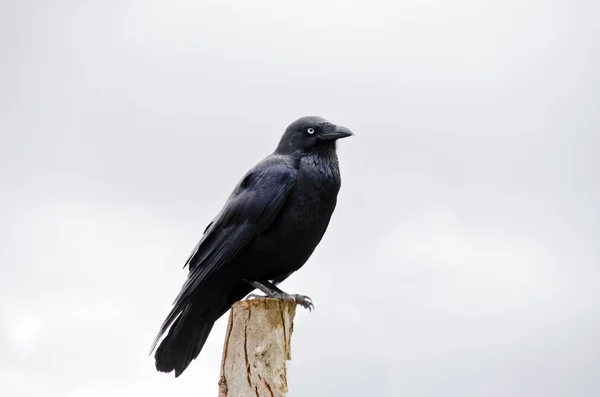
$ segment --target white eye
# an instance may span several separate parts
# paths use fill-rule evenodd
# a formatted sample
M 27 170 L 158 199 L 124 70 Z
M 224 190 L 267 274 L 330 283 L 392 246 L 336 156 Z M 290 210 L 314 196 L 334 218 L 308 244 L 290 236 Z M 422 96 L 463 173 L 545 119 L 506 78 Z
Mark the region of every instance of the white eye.
M 307 129 L 307 133 L 312 135 L 313 134 L 315 133 L 315 129 L 311 127 Z

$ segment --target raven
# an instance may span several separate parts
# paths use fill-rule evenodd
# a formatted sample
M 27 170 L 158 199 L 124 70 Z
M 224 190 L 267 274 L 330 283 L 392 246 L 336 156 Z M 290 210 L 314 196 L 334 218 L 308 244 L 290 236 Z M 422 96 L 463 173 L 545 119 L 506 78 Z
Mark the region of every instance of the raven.
M 341 180 L 336 151 L 336 140 L 353 135 L 349 129 L 333 124 L 322 118 L 312 116 L 299 118 L 287 127 L 275 151 L 249 170 L 233 190 L 222 210 L 205 229 L 203 236 L 190 255 L 184 267 L 188 265 L 188 276 L 152 346 L 153 352 L 160 337 L 169 329 L 168 333 L 155 351 L 155 364 L 158 371 L 167 372 L 175 371 L 175 377 L 179 376 L 199 354 L 214 324 L 232 305 L 255 289 L 259 289 L 269 297 L 294 300 L 305 308 L 313 309 L 312 301 L 308 296 L 284 293 L 275 286 L 303 266 L 323 237 L 335 207 Z

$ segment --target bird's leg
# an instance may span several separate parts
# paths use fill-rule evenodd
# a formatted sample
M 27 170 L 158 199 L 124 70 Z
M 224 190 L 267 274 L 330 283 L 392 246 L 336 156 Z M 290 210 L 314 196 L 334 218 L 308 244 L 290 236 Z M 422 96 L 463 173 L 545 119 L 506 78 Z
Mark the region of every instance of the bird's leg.
M 303 295 L 295 294 L 289 294 L 281 290 L 272 283 L 268 281 L 254 281 L 246 280 L 249 284 L 266 294 L 267 297 L 285 300 L 293 300 L 299 305 L 312 311 L 314 309 L 314 305 L 311 298 L 307 296 Z M 248 297 L 261 298 L 263 297 L 251 293 Z

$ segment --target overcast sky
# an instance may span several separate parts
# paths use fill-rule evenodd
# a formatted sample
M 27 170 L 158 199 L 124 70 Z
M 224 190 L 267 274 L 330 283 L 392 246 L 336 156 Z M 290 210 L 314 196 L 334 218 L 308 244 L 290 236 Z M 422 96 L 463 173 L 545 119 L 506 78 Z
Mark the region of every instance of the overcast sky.
M 467 0 L 343 1 L 207 0 L 0 1 L 0 392 L 2 396 L 94 397 L 215 396 L 226 318 L 218 321 L 201 355 L 180 378 L 156 372 L 147 351 L 186 275 L 182 264 L 245 170 L 273 151 L 285 126 L 298 117 L 315 114 L 352 129 L 357 135 L 338 144 L 343 183 L 337 207 L 325 238 L 303 269 L 281 285 L 285 291 L 312 296 L 317 311 L 297 314 L 289 373 L 290 397 L 370 396 L 453 397 L 537 396 L 594 397 L 600 395 L 600 179 L 600 44 L 599 3 L 593 0 Z

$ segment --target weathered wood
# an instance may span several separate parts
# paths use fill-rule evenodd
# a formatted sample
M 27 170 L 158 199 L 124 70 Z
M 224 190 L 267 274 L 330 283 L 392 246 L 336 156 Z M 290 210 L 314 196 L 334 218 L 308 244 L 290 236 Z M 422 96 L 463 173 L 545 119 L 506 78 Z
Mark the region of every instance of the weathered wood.
M 269 298 L 259 298 L 236 302 L 231 309 L 224 347 L 219 385 L 219 397 L 284 397 L 287 392 L 286 361 L 291 359 L 291 336 L 293 329 L 293 321 L 296 310 L 296 303 L 290 299 L 286 301 Z

